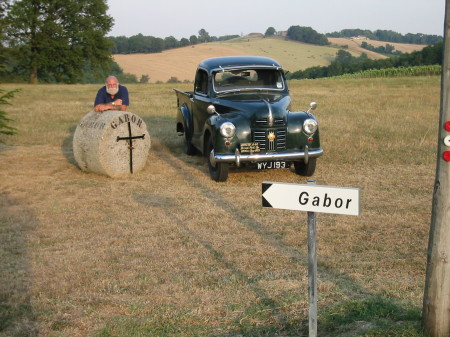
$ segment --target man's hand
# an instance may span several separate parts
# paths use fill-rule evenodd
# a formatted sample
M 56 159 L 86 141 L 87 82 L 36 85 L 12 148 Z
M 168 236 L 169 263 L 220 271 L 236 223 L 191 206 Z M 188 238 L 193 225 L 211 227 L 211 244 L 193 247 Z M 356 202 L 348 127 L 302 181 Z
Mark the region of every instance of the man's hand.
M 125 110 L 127 106 L 123 106 L 122 103 L 122 99 L 118 99 L 114 101 L 115 102 L 104 104 L 98 104 L 98 105 L 94 107 L 94 110 L 98 112 L 103 112 L 109 110 Z M 122 108 L 125 107 L 125 109 Z

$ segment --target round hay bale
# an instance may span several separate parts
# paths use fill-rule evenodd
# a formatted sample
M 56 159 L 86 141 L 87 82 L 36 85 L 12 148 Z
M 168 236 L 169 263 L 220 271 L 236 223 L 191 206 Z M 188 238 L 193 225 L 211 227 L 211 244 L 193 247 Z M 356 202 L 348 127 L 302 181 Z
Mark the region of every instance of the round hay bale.
M 101 113 L 93 111 L 90 112 L 82 118 L 75 131 L 73 139 L 73 146 L 74 156 L 77 163 L 81 170 L 114 177 L 123 177 L 139 171 L 145 166 L 151 144 L 150 137 L 145 123 L 139 116 L 128 111 L 109 110 Z

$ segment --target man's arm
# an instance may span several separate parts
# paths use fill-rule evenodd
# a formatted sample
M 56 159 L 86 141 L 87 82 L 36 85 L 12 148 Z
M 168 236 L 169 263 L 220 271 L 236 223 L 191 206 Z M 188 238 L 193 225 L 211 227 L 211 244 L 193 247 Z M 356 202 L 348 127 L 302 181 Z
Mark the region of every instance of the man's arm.
M 125 111 L 127 108 L 127 106 L 122 104 L 122 100 L 120 99 L 118 99 L 113 102 L 109 103 L 99 104 L 94 107 L 94 110 L 98 112 L 103 112 L 109 110 L 120 110 Z

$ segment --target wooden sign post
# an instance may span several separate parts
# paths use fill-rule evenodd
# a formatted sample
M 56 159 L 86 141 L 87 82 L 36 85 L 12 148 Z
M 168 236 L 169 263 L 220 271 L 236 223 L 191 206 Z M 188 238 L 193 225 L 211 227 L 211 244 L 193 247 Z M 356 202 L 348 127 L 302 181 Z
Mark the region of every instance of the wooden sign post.
M 292 210 L 306 211 L 308 216 L 308 282 L 309 304 L 309 337 L 317 337 L 317 266 L 316 243 L 316 212 L 353 215 L 360 215 L 360 198 L 359 189 L 355 188 L 345 188 L 315 185 L 315 180 L 309 180 L 307 185 L 283 183 L 263 182 L 262 187 L 262 206 L 276 208 Z
M 450 27 L 450 0 L 446 0 L 444 36 L 444 53 L 442 69 L 440 115 L 439 122 L 438 153 L 435 184 L 433 197 L 432 216 L 430 229 L 425 286 L 423 304 L 423 326 L 428 337 L 450 337 L 450 214 L 449 210 L 450 206 L 450 108 L 449 100 L 450 80 L 450 37 L 449 33 Z

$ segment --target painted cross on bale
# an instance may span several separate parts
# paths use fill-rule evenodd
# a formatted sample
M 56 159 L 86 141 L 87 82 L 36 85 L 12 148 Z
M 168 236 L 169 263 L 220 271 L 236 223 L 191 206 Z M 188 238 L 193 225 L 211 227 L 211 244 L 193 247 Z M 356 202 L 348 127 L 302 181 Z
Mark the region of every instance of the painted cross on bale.
M 129 152 L 130 156 L 130 172 L 132 175 L 133 171 L 133 148 L 134 150 L 133 144 L 133 140 L 136 139 L 143 139 L 145 138 L 145 134 L 143 134 L 140 136 L 133 136 L 132 133 L 131 128 L 131 124 L 128 120 L 128 137 L 123 137 L 117 136 L 117 140 L 115 141 L 119 142 L 120 140 L 124 140 L 128 141 Z

